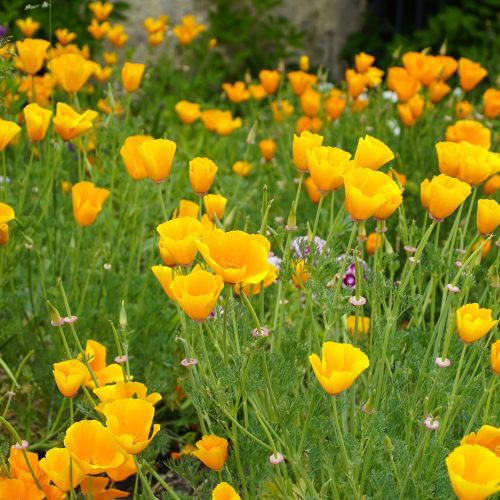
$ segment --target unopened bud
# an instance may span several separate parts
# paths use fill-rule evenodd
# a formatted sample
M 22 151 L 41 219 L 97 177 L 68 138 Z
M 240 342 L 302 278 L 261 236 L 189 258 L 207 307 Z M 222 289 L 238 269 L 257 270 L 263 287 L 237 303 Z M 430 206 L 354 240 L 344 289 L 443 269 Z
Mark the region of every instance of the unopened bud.
M 293 202 L 290 212 L 288 216 L 287 223 L 285 227 L 286 230 L 292 232 L 297 230 L 296 219 L 295 205 Z
M 122 299 L 120 314 L 119 317 L 119 323 L 122 330 L 125 330 L 127 327 L 128 323 L 127 319 L 127 315 L 124 302 Z
M 59 312 L 56 307 L 52 305 L 50 301 L 47 300 L 46 302 L 51 318 L 51 323 L 53 327 L 61 326 L 64 324 L 64 320 L 61 316 Z
M 256 132 L 258 122 L 256 120 L 248 133 L 246 141 L 247 144 L 251 145 L 255 144 Z
M 384 447 L 388 453 L 393 453 L 393 452 L 395 448 L 389 436 L 385 435 L 384 438 Z

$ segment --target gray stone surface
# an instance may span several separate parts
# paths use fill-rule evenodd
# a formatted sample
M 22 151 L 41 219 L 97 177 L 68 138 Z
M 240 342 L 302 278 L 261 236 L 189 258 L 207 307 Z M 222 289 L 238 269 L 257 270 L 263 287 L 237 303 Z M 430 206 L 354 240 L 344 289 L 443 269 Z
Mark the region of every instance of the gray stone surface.
M 289 18 L 297 27 L 306 33 L 305 51 L 309 56 L 313 65 L 322 65 L 330 71 L 332 77 L 336 79 L 342 76 L 344 66 L 340 58 L 340 51 L 348 35 L 360 29 L 364 10 L 366 6 L 366 0 L 285 0 L 278 12 Z M 137 58 L 145 53 L 147 41 L 142 23 L 147 16 L 156 17 L 163 14 L 169 15 L 171 26 L 178 23 L 183 15 L 193 12 L 200 21 L 205 18 L 207 0 L 130 0 L 131 8 L 128 15 L 127 30 L 131 37 L 131 43 L 138 47 Z M 165 51 L 171 43 L 162 45 Z

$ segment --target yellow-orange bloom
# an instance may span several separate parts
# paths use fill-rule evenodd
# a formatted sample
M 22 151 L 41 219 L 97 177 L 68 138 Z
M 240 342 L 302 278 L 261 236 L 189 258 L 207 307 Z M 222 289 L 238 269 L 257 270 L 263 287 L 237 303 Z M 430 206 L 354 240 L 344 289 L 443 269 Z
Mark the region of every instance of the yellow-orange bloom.
M 291 277 L 292 277 L 292 281 L 297 288 L 301 288 L 307 281 L 309 277 L 305 260 L 299 260 L 293 264 L 293 269 Z
M 69 452 L 66 448 L 56 448 L 58 447 L 48 450 L 44 457 L 40 461 L 40 467 L 48 476 L 53 483 L 62 491 L 67 492 L 79 485 L 83 479 L 85 475 L 75 461 L 72 462 Z
M 114 5 L 110 2 L 93 1 L 88 6 L 95 18 L 99 21 L 105 21 L 113 10 Z
M 175 110 L 183 124 L 191 124 L 197 120 L 201 116 L 200 105 L 196 103 L 192 103 L 188 101 L 182 100 L 175 105 Z
M 168 16 L 161 16 L 160 18 L 156 19 L 152 17 L 147 17 L 143 23 L 144 27 L 149 35 L 159 32 L 164 32 L 168 23 Z
M 471 115 L 473 111 L 473 107 L 469 101 L 464 100 L 459 102 L 458 102 L 455 107 L 455 113 L 458 119 L 464 119 Z
M 359 73 L 364 73 L 373 65 L 375 61 L 375 57 L 364 52 L 358 53 L 360 54 L 355 55 L 355 63 L 356 71 Z
M 198 218 L 199 214 L 199 205 L 192 201 L 184 199 L 179 200 L 179 205 L 178 209 L 175 209 L 172 218 L 181 217 L 189 217 Z
M 87 110 L 80 114 L 68 105 L 66 103 L 58 102 L 56 108 L 56 114 L 53 121 L 55 131 L 57 132 L 64 141 L 69 141 L 89 130 L 93 127 L 93 122 L 98 115 L 97 111 Z
M 92 182 L 82 181 L 72 186 L 72 196 L 73 212 L 75 219 L 80 226 L 85 227 L 91 225 L 95 220 L 102 209 L 103 205 L 110 193 L 110 191 L 106 189 L 96 187 Z
M 120 154 L 125 165 L 127 172 L 132 179 L 139 180 L 149 177 L 145 167 L 139 150 L 139 146 L 146 141 L 153 140 L 153 137 L 146 135 L 135 135 L 127 138 L 120 150 Z
M 408 52 L 403 55 L 402 60 L 405 68 L 412 77 L 416 78 L 421 83 L 426 86 L 428 86 L 436 80 L 441 72 L 442 68 L 440 61 L 433 56 L 425 54 L 421 52 Z
M 491 131 L 479 122 L 474 120 L 460 120 L 447 127 L 446 132 L 446 140 L 449 141 L 458 142 L 465 141 L 482 147 L 486 149 L 489 149 L 491 145 Z
M 267 96 L 267 93 L 264 87 L 260 84 L 256 85 L 257 84 L 250 84 L 248 88 L 251 96 L 253 99 L 259 101 L 263 99 Z
M 16 137 L 19 133 L 21 129 L 17 123 L 10 121 L 0 119 L 0 151 L 3 151 Z
M 50 69 L 59 85 L 67 92 L 72 93 L 78 92 L 85 84 L 94 73 L 98 67 L 97 63 L 86 59 L 78 54 L 67 53 L 50 61 Z
M 276 280 L 278 276 L 278 270 L 273 264 L 269 264 L 268 272 L 266 276 L 262 282 L 255 284 L 251 284 L 244 282 L 232 286 L 235 293 L 239 295 L 243 292 L 247 297 L 259 294 L 262 289 L 268 287 L 273 284 Z
M 458 67 L 458 62 L 453 57 L 445 55 L 437 55 L 435 57 L 441 66 L 441 70 L 438 76 L 439 79 L 444 81 L 450 78 L 456 71 Z
M 77 393 L 80 387 L 84 382 L 88 375 L 88 371 L 85 365 L 80 361 L 76 359 L 71 359 L 53 364 L 53 373 L 55 380 L 57 386 L 62 395 L 69 398 L 73 398 Z
M 436 148 L 438 159 L 440 172 L 459 179 L 473 186 L 478 185 L 485 181 L 490 176 L 500 171 L 500 155 L 490 152 L 483 148 L 464 141 L 459 143 L 449 142 L 440 142 L 436 144 Z
M 224 286 L 221 276 L 212 274 L 203 270 L 196 266 L 188 275 L 176 275 L 170 285 L 170 290 L 176 301 L 187 316 L 196 321 L 204 321 L 211 313 Z
M 374 67 L 370 67 L 364 75 L 365 77 L 366 83 L 368 87 L 372 88 L 376 87 L 381 84 L 384 73 L 381 69 Z
M 201 235 L 203 231 L 203 225 L 198 219 L 190 217 L 178 217 L 158 225 L 157 230 L 160 236 L 159 248 L 162 259 L 166 265 L 171 266 L 179 265 L 186 266 L 190 266 L 193 262 L 196 256 L 198 250 L 197 245 L 197 240 Z
M 459 308 L 456 312 L 456 321 L 458 333 L 459 336 L 464 343 L 469 344 L 478 340 L 491 330 L 498 322 L 498 320 L 492 320 L 492 309 L 480 308 L 479 304 L 475 303 L 470 303 Z
M 8 222 L 15 219 L 15 215 L 14 211 L 12 207 L 4 203 L 0 202 L 0 245 L 4 246 L 8 244 L 9 238 L 9 231 Z
M 276 147 L 276 143 L 271 139 L 264 139 L 259 142 L 259 148 L 261 153 L 264 160 L 268 162 L 272 160 L 274 158 Z
M 301 108 L 304 114 L 309 117 L 315 117 L 319 113 L 321 106 L 321 94 L 313 89 L 309 88 L 301 94 L 300 98 L 300 102 Z
M 234 284 L 244 282 L 255 284 L 263 281 L 269 271 L 268 256 L 270 249 L 270 243 L 264 236 L 257 234 L 251 234 L 241 231 L 233 231 L 225 232 L 219 229 L 215 229 L 204 235 L 203 240 L 198 243 L 199 250 L 207 264 L 211 267 L 213 271 L 221 276 L 226 283 Z
M 212 492 L 212 500 L 240 500 L 241 498 L 234 488 L 225 482 L 221 482 L 216 486 Z
M 346 99 L 343 97 L 330 96 L 325 102 L 325 110 L 330 120 L 335 120 L 339 118 L 343 113 L 345 109 L 346 105 Z
M 245 83 L 241 81 L 238 81 L 233 84 L 227 83 L 223 83 L 222 87 L 228 98 L 231 102 L 235 103 L 239 103 L 249 99 L 250 94 L 246 87 Z
M 367 134 L 364 138 L 359 138 L 358 143 L 354 157 L 354 162 L 357 167 L 368 168 L 373 170 L 377 170 L 390 161 L 394 159 L 394 154 L 390 148 L 384 143 L 378 139 Z
M 452 214 L 464 200 L 468 197 L 471 192 L 471 188 L 468 184 L 445 174 L 440 174 L 439 176 L 435 176 L 431 181 L 425 180 L 421 183 L 421 200 L 423 205 L 429 212 L 434 219 L 440 221 Z
M 346 326 L 348 331 L 353 338 L 357 331 L 357 335 L 368 335 L 370 331 L 370 327 L 371 323 L 370 317 L 359 316 L 357 320 L 355 315 L 351 315 L 346 318 Z
M 141 159 L 148 175 L 153 181 L 158 182 L 164 181 L 169 176 L 172 163 L 176 148 L 176 143 L 170 140 L 164 139 L 151 139 L 143 142 L 138 146 Z
M 80 485 L 81 492 L 86 499 L 92 497 L 93 500 L 105 500 L 123 498 L 128 497 L 130 493 L 113 488 L 106 489 L 107 484 L 111 481 L 108 477 L 93 476 L 85 476 Z M 108 474 L 112 481 L 119 481 L 123 479 L 116 480 L 112 477 L 113 473 L 110 471 Z M 134 469 L 131 473 L 135 473 L 135 467 Z M 132 464 L 133 463 L 133 456 L 132 459 Z
M 118 60 L 118 56 L 116 52 L 103 52 L 103 57 L 106 65 L 110 66 L 114 66 L 117 62 Z
M 470 60 L 466 58 L 460 58 L 458 62 L 458 72 L 460 85 L 464 91 L 469 91 L 473 89 L 484 79 L 488 72 L 480 64 Z
M 252 168 L 251 164 L 245 161 L 236 161 L 233 165 L 232 169 L 235 174 L 241 177 L 244 177 L 248 176 Z
M 149 444 L 154 437 L 160 430 L 160 424 L 153 424 L 153 420 L 155 411 L 153 405 L 148 401 L 141 399 L 128 398 L 126 399 L 120 399 L 107 404 L 102 411 L 106 418 L 106 426 L 115 438 L 128 453 L 135 455 L 143 451 Z
M 293 113 L 294 109 L 288 100 L 281 100 L 279 101 L 274 101 L 270 104 L 273 117 L 275 121 L 281 122 Z
M 87 30 L 91 35 L 94 39 L 99 40 L 103 38 L 108 32 L 110 26 L 108 22 L 99 23 L 98 19 L 93 18 L 90 25 L 87 26 Z
M 354 99 L 358 97 L 366 88 L 366 79 L 364 75 L 357 72 L 351 69 L 347 69 L 345 73 L 345 78 L 347 85 L 347 91 L 350 97 Z
M 477 445 L 482 446 L 490 450 L 500 457 L 500 427 L 495 427 L 488 425 L 483 425 L 477 432 L 473 432 L 464 437 L 460 442 L 461 445 Z M 497 343 L 500 343 L 500 339 Z
M 73 424 L 67 429 L 64 440 L 64 444 L 71 457 L 84 474 L 98 474 L 117 467 L 121 465 L 125 460 L 125 453 L 111 431 L 95 420 L 83 420 Z
M 227 202 L 227 198 L 220 194 L 210 194 L 203 197 L 203 201 L 205 208 L 206 213 L 212 222 L 216 219 L 222 220 Z
M 490 362 L 492 370 L 496 375 L 500 375 L 500 339 L 496 341 L 491 345 L 490 356 Z
M 170 286 L 175 276 L 175 272 L 173 268 L 169 266 L 155 265 L 151 267 L 151 270 L 161 285 L 164 291 L 171 300 L 176 301 L 175 297 L 172 292 Z
M 388 77 L 387 81 L 389 90 L 396 92 L 399 101 L 404 102 L 408 101 L 419 90 L 420 86 L 419 80 L 408 73 L 406 69 L 401 67 L 391 67 L 388 71 Z
M 34 475 L 42 486 L 46 486 L 49 481 L 47 476 L 41 468 L 39 462 L 37 454 L 29 451 L 24 454 L 22 450 L 17 450 L 15 446 L 11 446 L 9 456 L 10 472 L 12 478 L 21 480 L 26 483 L 34 481 L 31 472 L 33 470 Z M 29 466 L 28 466 L 27 462 L 29 462 Z M 1 495 L 0 498 L 4 498 Z
M 445 96 L 451 92 L 451 87 L 446 84 L 443 80 L 436 80 L 430 85 L 429 90 L 429 94 L 431 102 L 436 103 L 442 100 Z
M 94 394 L 99 398 L 100 404 L 96 406 L 97 411 L 102 411 L 107 404 L 119 400 L 133 398 L 147 401 L 151 404 L 154 405 L 162 399 L 161 395 L 156 392 L 147 394 L 147 387 L 143 384 L 139 382 L 129 381 L 121 381 L 116 383 L 96 388 L 93 389 Z
M 391 215 L 401 203 L 402 199 L 400 190 L 394 180 L 384 173 L 364 168 L 355 168 L 347 173 L 344 177 L 345 195 L 346 210 L 354 220 L 362 221 L 374 216 L 379 219 L 384 219 Z
M 310 63 L 309 58 L 308 56 L 304 54 L 299 57 L 299 68 L 300 70 L 305 72 L 309 71 L 310 67 Z
M 121 48 L 127 42 L 129 37 L 125 32 L 125 30 L 123 26 L 119 24 L 115 24 L 117 25 L 110 26 L 107 31 L 106 35 L 109 41 L 117 48 Z
M 106 356 L 107 350 L 105 346 L 94 340 L 87 340 L 84 353 L 88 361 L 90 368 L 98 382 L 99 386 L 105 385 L 111 383 L 115 383 L 124 380 L 123 370 L 119 364 L 113 363 L 107 366 Z M 86 384 L 87 387 L 93 389 L 95 385 L 89 372 Z M 81 360 L 81 354 L 77 357 Z
M 324 138 L 320 135 L 312 133 L 306 130 L 299 135 L 301 136 L 294 135 L 293 140 L 293 159 L 296 167 L 299 172 L 307 172 L 309 171 L 307 151 L 317 146 L 321 146 Z
M 40 27 L 40 23 L 35 21 L 34 21 L 32 17 L 29 17 L 25 19 L 17 19 L 16 24 L 19 28 L 25 37 L 32 37 Z
M 318 146 L 307 150 L 307 162 L 312 179 L 315 185 L 320 192 L 324 194 L 342 187 L 344 180 L 344 175 L 354 166 L 349 162 L 351 154 L 338 148 L 322 146 Z
M 316 354 L 309 355 L 309 359 L 316 377 L 319 383 L 328 394 L 333 395 L 337 395 L 350 387 L 361 373 L 368 368 L 370 364 L 369 359 L 360 349 L 348 344 L 327 341 L 322 344 L 322 359 Z
M 156 32 L 148 35 L 148 42 L 152 47 L 156 47 L 162 43 L 165 38 L 165 32 L 163 31 L 158 31 Z
M 493 88 L 489 88 L 483 95 L 483 109 L 484 113 L 488 118 L 493 119 L 497 118 L 500 114 L 500 91 Z
M 261 84 L 265 90 L 267 94 L 274 94 L 278 88 L 281 76 L 279 72 L 275 70 L 262 70 L 259 74 L 259 79 Z
M 26 38 L 25 40 L 16 42 L 16 47 L 21 65 L 22 71 L 32 75 L 36 74 L 42 68 L 45 58 L 45 54 L 51 42 L 45 40 Z
M 298 96 L 302 95 L 309 87 L 316 83 L 317 77 L 303 71 L 294 71 L 287 74 L 287 77 L 292 87 L 294 94 Z
M 211 160 L 207 158 L 198 157 L 193 159 L 189 163 L 189 181 L 194 192 L 199 195 L 205 195 L 210 189 L 218 169 L 217 165 Z
M 37 485 L 33 482 L 27 481 L 23 481 L 19 479 L 13 479 L 3 478 L 0 481 L 0 498 L 18 500 L 40 500 L 46 498 L 45 492 L 39 489 Z
M 306 190 L 307 194 L 309 198 L 314 204 L 318 204 L 320 200 L 321 196 L 321 192 L 320 191 L 314 182 L 313 178 L 312 177 L 308 177 L 304 182 L 304 186 Z
M 455 493 L 460 500 L 481 500 L 499 491 L 500 491 L 500 458 L 488 449 L 478 445 L 465 444 L 458 447 L 446 457 L 446 464 L 451 485 Z
M 136 91 L 139 87 L 145 70 L 145 64 L 137 63 L 125 62 L 122 68 L 121 73 L 121 77 L 123 86 L 127 92 L 132 93 Z
M 495 231 L 500 224 L 500 204 L 496 200 L 490 199 L 478 199 L 477 214 L 477 227 L 480 234 L 485 235 L 489 234 Z
M 500 188 L 500 175 L 496 174 L 489 178 L 485 183 L 483 187 L 483 189 L 484 193 L 488 195 L 496 193 Z
M 376 232 L 371 232 L 368 236 L 365 242 L 366 251 L 368 255 L 373 255 L 377 248 L 383 248 L 384 238 L 383 234 Z
M 223 468 L 228 456 L 228 442 L 226 439 L 213 435 L 204 435 L 202 439 L 196 442 L 196 450 L 191 453 L 196 457 L 205 465 L 214 471 L 219 471 Z
M 26 124 L 27 134 L 31 141 L 36 142 L 43 140 L 46 134 L 50 121 L 52 115 L 52 111 L 41 107 L 36 103 L 31 103 L 24 107 L 23 112 Z
M 8 240 L 8 228 L 7 223 L 10 221 L 15 219 L 15 214 L 14 210 L 10 205 L 0 202 L 0 228 L 7 232 L 6 239 L 5 243 L 0 241 L 0 244 L 7 244 Z
M 77 36 L 75 32 L 71 32 L 67 29 L 65 28 L 63 29 L 57 29 L 55 30 L 55 34 L 59 43 L 64 46 L 68 45 L 70 43 L 75 40 Z

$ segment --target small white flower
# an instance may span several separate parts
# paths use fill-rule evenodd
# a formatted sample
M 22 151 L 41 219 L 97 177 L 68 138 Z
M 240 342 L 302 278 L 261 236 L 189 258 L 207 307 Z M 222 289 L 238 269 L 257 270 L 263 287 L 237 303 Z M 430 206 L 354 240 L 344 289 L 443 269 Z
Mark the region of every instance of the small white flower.
M 285 457 L 279 452 L 277 452 L 269 456 L 268 461 L 273 465 L 277 465 L 281 463 L 285 460 Z
M 440 368 L 448 368 L 451 364 L 451 363 L 450 359 L 446 358 L 436 357 L 435 360 L 435 365 Z
M 431 431 L 435 431 L 439 428 L 439 424 L 440 425 L 438 420 L 433 418 L 432 416 L 429 416 L 424 420 L 424 424 L 427 429 Z

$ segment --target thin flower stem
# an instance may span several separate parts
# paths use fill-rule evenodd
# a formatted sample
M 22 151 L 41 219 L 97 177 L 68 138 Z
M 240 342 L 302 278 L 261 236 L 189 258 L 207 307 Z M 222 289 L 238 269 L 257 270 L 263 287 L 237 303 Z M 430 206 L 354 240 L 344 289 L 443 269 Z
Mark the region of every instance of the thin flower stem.
M 0 422 L 8 431 L 15 440 L 17 444 L 21 445 L 23 440 L 22 440 L 17 432 L 11 424 L 4 418 L 0 416 Z M 33 470 L 26 451 L 25 449 L 22 449 L 22 453 L 28 469 L 32 477 L 34 482 L 39 490 L 42 490 L 42 488 L 38 480 L 38 479 Z
M 168 215 L 163 197 L 162 190 L 162 183 L 157 183 L 158 195 L 163 218 L 166 222 L 168 219 Z
M 333 396 L 332 400 L 333 415 L 337 440 L 340 446 L 341 455 L 347 475 L 348 480 L 352 490 L 355 498 L 360 498 L 359 492 L 353 477 L 353 471 L 352 464 L 348 456 L 343 437 L 337 405 L 337 396 Z
M 146 462 L 143 463 L 143 464 L 151 474 L 158 482 L 163 488 L 170 496 L 172 498 L 175 500 L 180 500 L 180 498 L 175 492 L 168 484 L 154 469 L 151 465 Z
M 320 199 L 318 203 L 316 214 L 313 228 L 313 232 L 312 236 L 313 244 L 314 246 L 314 239 L 317 233 L 317 231 L 320 215 L 323 202 L 324 198 L 324 194 L 320 194 Z
M 142 470 L 142 467 L 138 460 L 136 456 L 134 456 L 134 460 L 136 467 L 137 472 L 141 480 L 142 485 L 147 494 L 150 499 L 154 499 L 156 498 L 147 479 L 144 474 Z

